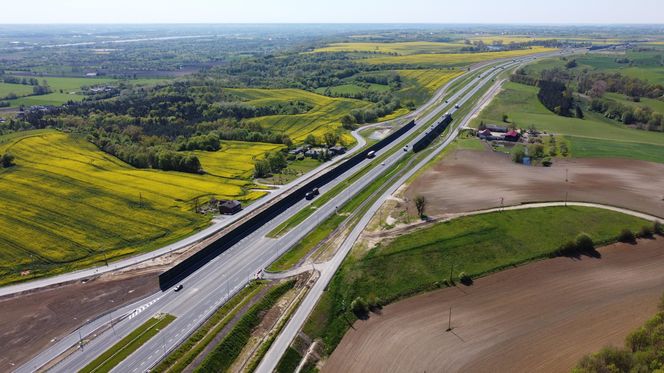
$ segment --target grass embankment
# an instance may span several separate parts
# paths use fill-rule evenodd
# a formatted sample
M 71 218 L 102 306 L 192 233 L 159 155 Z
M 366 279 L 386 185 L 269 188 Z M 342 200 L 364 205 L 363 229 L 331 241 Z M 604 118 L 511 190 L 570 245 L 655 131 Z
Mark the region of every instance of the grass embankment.
M 303 142 L 308 135 L 312 134 L 321 139 L 325 133 L 330 132 L 341 131 L 341 118 L 353 110 L 368 107 L 371 103 L 359 100 L 342 98 L 333 98 L 298 89 L 243 89 L 239 88 L 227 90 L 249 103 L 256 106 L 261 106 L 288 101 L 305 101 L 314 107 L 306 113 L 291 115 L 271 115 L 247 120 L 275 131 L 285 133 L 296 143 Z M 352 144 L 356 141 L 349 133 L 343 133 L 342 138 L 346 144 Z
M 472 123 L 476 128 L 482 120 L 486 123 L 501 123 L 503 114 L 508 115 L 509 120 L 524 129 L 534 124 L 537 129 L 565 136 L 570 140 L 572 148 L 571 155 L 577 157 L 624 157 L 658 162 L 662 162 L 664 151 L 664 133 L 634 129 L 612 120 L 606 118 L 599 114 L 587 111 L 584 119 L 562 117 L 551 112 L 542 105 L 537 98 L 538 88 L 510 82 L 504 85 L 504 90 L 488 105 Z
M 284 354 L 280 360 L 275 370 L 279 373 L 291 373 L 295 371 L 303 357 L 298 351 L 291 347 L 289 347 Z
M 158 317 L 154 317 L 143 324 L 98 357 L 79 371 L 79 373 L 101 373 L 110 371 L 128 356 L 139 348 L 160 331 L 171 323 L 176 318 L 171 315 L 165 314 Z
M 204 200 L 212 197 L 250 201 L 262 196 L 264 192 L 251 191 L 252 183 L 243 179 L 139 169 L 134 168 L 99 150 L 89 142 L 60 132 L 45 130 L 22 132 L 0 137 L 0 154 L 9 151 L 16 157 L 15 166 L 0 171 L 0 285 L 73 270 L 121 257 L 161 247 L 208 225 L 210 218 L 193 212 L 194 199 L 200 197 Z M 28 275 L 21 276 L 20 271 L 31 271 Z M 238 154 L 229 154 L 228 158 L 238 158 Z
M 182 372 L 212 341 L 216 336 L 235 316 L 240 309 L 265 287 L 265 283 L 257 281 L 251 283 L 239 292 L 221 307 L 193 334 L 183 343 L 156 366 L 151 370 L 154 372 Z
M 625 341 L 625 348 L 605 347 L 600 352 L 583 357 L 576 368 L 571 371 L 575 373 L 616 372 L 664 372 L 664 295 L 660 302 L 657 314 L 640 328 L 628 335 Z
M 296 280 L 290 280 L 273 288 L 266 294 L 262 300 L 253 306 L 247 311 L 224 339 L 215 348 L 194 372 L 223 372 L 229 369 L 248 341 L 254 328 L 259 325 L 265 312 L 274 306 L 281 296 L 294 287 Z
M 476 277 L 514 265 L 549 256 L 580 233 L 588 233 L 597 244 L 613 242 L 624 227 L 635 231 L 651 223 L 634 217 L 606 210 L 578 207 L 548 208 L 508 211 L 465 217 L 441 223 L 407 234 L 400 235 L 392 241 L 364 252 L 354 251 L 342 264 L 303 329 L 311 338 L 322 338 L 329 353 L 335 348 L 356 316 L 350 310 L 351 302 L 359 296 L 366 300 L 377 299 L 389 302 L 420 292 L 442 286 L 444 281 L 449 279 L 451 269 L 455 282 L 461 272 Z

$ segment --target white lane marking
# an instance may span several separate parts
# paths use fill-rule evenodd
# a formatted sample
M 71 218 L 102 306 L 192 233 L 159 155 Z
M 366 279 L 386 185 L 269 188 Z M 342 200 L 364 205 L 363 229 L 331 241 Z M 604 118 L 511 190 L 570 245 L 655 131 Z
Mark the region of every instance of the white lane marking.
M 129 316 L 129 319 L 131 319 L 139 314 L 148 308 L 159 300 L 160 300 L 162 296 L 161 296 L 157 298 L 143 305 L 142 305 L 136 309 L 133 310 Z

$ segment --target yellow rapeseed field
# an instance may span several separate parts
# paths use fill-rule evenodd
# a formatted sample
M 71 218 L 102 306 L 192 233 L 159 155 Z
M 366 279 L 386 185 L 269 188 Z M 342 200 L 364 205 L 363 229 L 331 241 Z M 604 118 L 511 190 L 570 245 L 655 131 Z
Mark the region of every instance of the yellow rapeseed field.
M 22 132 L 0 138 L 0 154 L 9 151 L 16 156 L 16 166 L 0 171 L 0 284 L 77 269 L 95 263 L 103 262 L 105 257 L 111 259 L 156 248 L 206 226 L 210 218 L 192 212 L 195 198 L 205 201 L 212 196 L 248 201 L 260 197 L 264 192 L 248 190 L 253 186 L 246 178 L 247 168 L 253 167 L 250 154 L 238 156 L 239 144 L 225 143 L 222 150 L 202 159 L 213 171 L 223 166 L 225 156 L 229 164 L 238 161 L 248 163 L 230 177 L 136 169 L 101 151 L 88 142 L 63 133 L 48 130 Z M 255 154 L 275 145 L 257 144 L 258 150 L 250 150 Z M 20 271 L 31 271 L 22 275 Z
M 504 58 L 512 58 L 537 53 L 545 52 L 554 50 L 555 49 L 535 46 L 529 49 L 493 52 L 469 53 L 431 54 L 417 54 L 402 56 L 379 56 L 358 60 L 369 64 L 395 64 L 429 66 L 460 66 L 490 60 Z
M 453 43 L 437 42 L 417 41 L 415 42 L 393 42 L 389 43 L 373 42 L 361 42 L 339 43 L 333 43 L 325 47 L 316 49 L 312 52 L 363 52 L 386 53 L 395 53 L 401 55 L 405 55 L 429 53 L 444 53 L 453 51 L 457 51 L 466 45 L 462 43 Z
M 438 89 L 452 79 L 464 73 L 460 70 L 434 69 L 420 69 L 418 70 L 395 70 L 399 75 L 404 78 L 416 80 L 419 85 L 427 89 L 430 95 Z
M 359 100 L 340 98 L 333 98 L 298 89 L 230 89 L 228 90 L 251 104 L 259 106 L 277 102 L 294 101 L 298 100 L 307 102 L 315 107 L 306 113 L 293 115 L 275 115 L 256 118 L 249 120 L 267 128 L 287 134 L 295 143 L 302 142 L 310 133 L 321 138 L 326 132 L 338 130 L 341 126 L 340 119 L 352 110 L 369 106 L 371 103 Z M 343 139 L 348 142 L 352 142 L 353 138 L 346 134 Z

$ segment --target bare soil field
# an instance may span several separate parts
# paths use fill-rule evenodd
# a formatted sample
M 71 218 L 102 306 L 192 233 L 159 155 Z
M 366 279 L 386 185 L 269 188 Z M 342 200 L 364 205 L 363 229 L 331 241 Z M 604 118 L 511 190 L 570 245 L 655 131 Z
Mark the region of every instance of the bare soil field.
M 552 167 L 530 167 L 513 163 L 507 155 L 489 151 L 478 151 L 460 150 L 449 155 L 419 176 L 405 191 L 404 195 L 411 201 L 419 193 L 427 198 L 426 214 L 432 216 L 478 210 L 500 206 L 502 197 L 505 206 L 531 202 L 564 201 L 566 197 L 570 201 L 591 202 L 612 205 L 664 217 L 664 165 L 636 160 L 612 159 L 556 159 Z
M 92 319 L 122 305 L 127 304 L 160 290 L 157 278 L 158 272 L 153 269 L 143 271 L 104 275 L 84 283 L 78 282 L 54 288 L 37 291 L 33 293 L 0 299 L 0 347 L 0 367 L 17 367 L 51 344 L 54 338 L 58 338 L 72 332 L 87 319 Z
M 504 271 L 476 280 L 473 285 L 448 288 L 410 298 L 385 307 L 380 314 L 374 314 L 366 321 L 356 321 L 323 368 L 325 372 L 568 372 L 582 356 L 608 345 L 623 346 L 625 336 L 655 314 L 657 304 L 664 290 L 664 237 L 656 240 L 641 240 L 638 245 L 617 244 L 598 249 L 602 258 L 583 257 L 579 259 L 559 258 L 537 262 Z M 452 307 L 452 331 L 447 333 L 449 308 Z

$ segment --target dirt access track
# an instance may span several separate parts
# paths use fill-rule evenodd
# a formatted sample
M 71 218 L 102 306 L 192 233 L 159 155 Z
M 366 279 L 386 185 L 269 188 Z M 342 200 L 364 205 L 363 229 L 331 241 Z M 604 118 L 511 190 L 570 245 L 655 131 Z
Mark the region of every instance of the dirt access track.
M 85 283 L 77 282 L 50 289 L 42 289 L 29 294 L 0 298 L 0 347 L 0 367 L 17 368 L 39 352 L 52 344 L 55 340 L 74 331 L 87 319 L 93 319 L 108 311 L 146 296 L 159 290 L 156 270 L 147 269 L 143 271 L 124 272 L 117 274 L 106 274 Z
M 567 194 L 568 201 L 590 202 L 616 206 L 664 217 L 664 165 L 636 160 L 612 159 L 555 159 L 552 167 L 529 167 L 513 163 L 507 155 L 490 151 L 459 150 L 452 153 L 428 169 L 406 188 L 404 195 L 410 200 L 421 194 L 427 199 L 426 214 L 433 217 L 454 213 L 499 207 L 502 199 L 505 206 L 531 202 L 564 201 Z
M 472 286 L 445 289 L 413 297 L 385 307 L 380 315 L 372 314 L 367 321 L 357 321 L 345 336 L 323 368 L 324 372 L 568 372 L 584 354 L 594 352 L 607 345 L 623 346 L 625 336 L 653 316 L 664 289 L 664 237 L 656 240 L 641 240 L 638 245 L 616 244 L 599 249 L 601 259 L 584 257 L 580 259 L 560 258 L 541 261 L 504 271 L 476 280 Z M 452 331 L 447 333 L 449 308 L 452 307 Z

